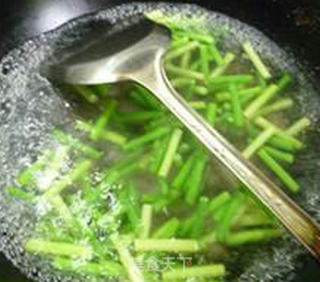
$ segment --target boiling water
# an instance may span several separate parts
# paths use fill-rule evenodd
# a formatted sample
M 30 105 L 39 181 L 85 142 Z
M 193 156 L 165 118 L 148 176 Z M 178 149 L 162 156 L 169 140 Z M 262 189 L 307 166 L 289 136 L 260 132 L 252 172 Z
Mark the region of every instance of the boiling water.
M 50 131 L 57 126 L 70 123 L 74 120 L 74 115 L 71 111 L 70 101 L 66 101 L 58 90 L 53 87 L 47 79 L 41 76 L 39 71 L 41 66 L 48 61 L 57 50 L 67 47 L 98 26 L 110 27 L 119 23 L 128 24 L 128 18 L 155 9 L 160 9 L 165 13 L 182 15 L 186 17 L 203 18 L 205 27 L 209 29 L 221 28 L 227 31 L 225 38 L 231 45 L 235 42 L 250 40 L 276 72 L 291 71 L 297 80 L 297 87 L 293 90 L 292 95 L 297 103 L 297 117 L 308 116 L 317 125 L 319 118 L 318 110 L 320 106 L 319 98 L 316 91 L 311 83 L 312 74 L 303 73 L 297 61 L 258 31 L 238 21 L 217 13 L 210 12 L 191 5 L 147 4 L 137 4 L 135 5 L 126 5 L 113 9 L 99 12 L 98 14 L 69 23 L 58 30 L 44 35 L 32 41 L 27 42 L 20 48 L 12 51 L 1 60 L 0 96 L 0 190 L 4 187 L 14 184 L 17 174 L 25 167 L 34 162 L 43 149 L 53 145 L 49 135 Z M 29 277 L 41 281 L 76 281 L 82 279 L 68 276 L 53 269 L 47 261 L 32 255 L 25 255 L 22 247 L 25 241 L 32 234 L 36 217 L 32 207 L 20 202 L 5 202 L 2 193 L 0 193 L 0 250 L 24 273 Z M 297 257 L 305 252 L 288 237 L 285 245 L 274 243 L 257 253 L 256 256 L 241 254 L 241 266 L 249 262 L 241 277 L 241 281 L 288 281 L 298 266 Z M 315 127 L 309 137 L 311 146 L 296 163 L 294 170 L 295 177 L 302 185 L 302 191 L 296 199 L 306 210 L 319 219 L 320 196 L 319 192 L 320 174 L 315 173 L 320 169 L 319 141 L 320 129 Z M 238 268 L 235 262 L 234 269 Z

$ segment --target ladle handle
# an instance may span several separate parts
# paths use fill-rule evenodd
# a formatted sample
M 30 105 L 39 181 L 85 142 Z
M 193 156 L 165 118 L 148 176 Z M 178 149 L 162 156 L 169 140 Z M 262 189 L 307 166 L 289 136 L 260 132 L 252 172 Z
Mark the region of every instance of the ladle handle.
M 213 128 L 195 111 L 186 102 L 173 88 L 170 84 L 164 71 L 161 52 L 159 52 L 154 60 L 150 64 L 146 64 L 144 68 L 132 74 L 130 78 L 138 82 L 155 94 L 158 98 L 188 129 L 242 182 L 246 185 L 255 196 L 272 212 L 293 235 L 299 241 L 320 261 L 320 229 L 317 223 L 301 208 L 296 204 L 275 184 L 268 178 L 249 161 L 244 158 L 230 143 Z

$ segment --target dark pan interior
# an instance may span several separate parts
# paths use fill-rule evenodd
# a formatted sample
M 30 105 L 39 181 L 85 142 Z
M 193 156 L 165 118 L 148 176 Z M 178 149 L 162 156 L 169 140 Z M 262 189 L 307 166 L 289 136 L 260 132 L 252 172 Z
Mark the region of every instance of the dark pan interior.
M 276 42 L 281 47 L 286 48 L 290 45 L 290 50 L 301 60 L 306 61 L 307 65 L 315 72 L 317 76 L 320 74 L 320 55 L 318 48 L 320 41 L 320 3 L 317 1 L 273 1 L 267 0 L 263 1 L 245 0 L 241 1 L 227 0 L 219 0 L 215 1 L 188 1 L 188 3 L 192 2 L 213 10 L 218 11 L 239 19 L 258 28 Z M 29 2 L 16 0 L 17 1 L 2 1 L 0 10 L 1 16 L 0 32 L 5 40 L 0 43 L 0 56 L 4 55 L 10 49 L 29 38 L 56 27 L 66 21 L 76 16 L 93 11 L 101 7 L 109 7 L 115 4 L 134 1 L 105 1 L 93 0 L 89 1 L 75 0 L 64 4 L 60 1 L 47 0 Z M 320 274 L 319 266 L 311 259 L 305 258 L 304 268 L 300 270 L 301 274 L 296 278 L 296 282 L 303 281 L 316 281 Z M 0 267 L 2 270 L 0 281 L 26 281 L 24 277 L 19 275 L 2 257 Z M 57 16 L 59 8 L 67 12 L 61 17 Z M 43 21 L 41 25 L 41 19 L 51 17 L 53 20 Z M 156 1 L 144 1 L 147 2 L 158 2 Z M 7 71 L 2 68 L 2 72 Z

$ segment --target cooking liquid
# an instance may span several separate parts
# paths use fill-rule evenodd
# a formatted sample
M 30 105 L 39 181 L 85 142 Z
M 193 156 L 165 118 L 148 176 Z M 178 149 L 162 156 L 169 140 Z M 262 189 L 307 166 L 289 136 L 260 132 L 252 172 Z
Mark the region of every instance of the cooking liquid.
M 2 74 L 0 78 L 0 142 L 1 146 L 0 157 L 0 189 L 16 184 L 16 178 L 19 173 L 35 161 L 45 148 L 56 149 L 57 143 L 50 133 L 53 129 L 60 128 L 69 131 L 73 130 L 76 120 L 94 119 L 99 111 L 95 107 L 86 104 L 63 87 L 54 86 L 39 73 L 40 68 L 57 50 L 70 45 L 95 26 L 106 21 L 115 24 L 124 19 L 156 7 L 152 5 L 126 5 L 125 8 L 106 11 L 66 25 L 58 30 L 42 36 L 36 40 L 27 42 L 20 48 L 12 51 L 1 61 Z M 158 8 L 168 12 L 173 11 L 183 15 L 202 15 L 205 19 L 207 29 L 227 29 L 221 40 L 225 48 L 239 52 L 239 43 L 248 38 L 260 52 L 275 74 L 281 74 L 285 69 L 294 74 L 296 81 L 295 87 L 290 90 L 290 95 L 296 101 L 295 111 L 290 117 L 279 115 L 275 121 L 284 125 L 298 117 L 306 115 L 316 124 L 318 118 L 319 98 L 309 81 L 307 76 L 296 68 L 297 62 L 258 31 L 235 20 L 219 14 L 208 12 L 193 6 L 184 5 L 173 8 L 160 4 Z M 9 202 L 0 194 L 0 249 L 11 261 L 30 277 L 40 281 L 70 281 L 74 279 L 53 269 L 47 261 L 35 256 L 23 255 L 23 242 L 34 234 L 35 224 L 39 218 L 38 209 L 27 204 L 15 201 Z M 240 276 L 245 280 L 248 276 L 271 281 L 276 277 L 283 280 L 294 267 L 295 257 L 303 252 L 289 239 L 285 242 L 279 238 L 279 242 L 258 246 L 259 252 L 255 245 L 233 250 L 212 250 L 212 254 L 195 256 L 194 263 L 211 263 L 216 261 L 216 254 L 221 255 L 221 260 L 226 263 L 231 274 L 230 280 Z M 317 191 L 318 176 L 314 173 L 319 166 L 318 147 L 314 142 L 297 161 L 292 173 L 295 178 L 303 187 L 299 201 L 310 211 L 320 218 L 320 214 L 317 210 L 319 199 Z M 203 193 L 210 198 L 219 191 L 214 187 L 226 188 L 232 190 L 238 188 L 236 179 L 211 157 L 211 166 Z M 113 85 L 112 95 L 118 100 L 121 110 L 133 109 L 126 94 L 132 84 Z M 111 166 L 119 160 L 119 150 L 110 144 L 102 143 L 99 148 L 106 154 L 102 162 L 98 164 L 101 168 Z M 155 227 L 167 218 L 175 216 L 188 218 L 192 210 L 183 204 L 176 207 L 154 221 Z M 154 189 L 155 177 L 147 173 L 135 175 L 135 179 L 144 194 Z M 218 129 L 241 150 L 244 145 L 244 136 L 217 124 Z M 133 128 L 130 134 L 130 139 L 144 130 L 139 128 Z M 310 136 L 313 140 L 320 140 L 317 132 Z M 65 165 L 67 170 L 72 164 L 72 156 Z M 230 72 L 240 65 L 237 64 L 230 68 Z M 250 71 L 244 63 L 242 69 Z M 208 231 L 215 226 L 206 226 Z M 114 129 L 118 129 L 116 125 L 112 125 Z

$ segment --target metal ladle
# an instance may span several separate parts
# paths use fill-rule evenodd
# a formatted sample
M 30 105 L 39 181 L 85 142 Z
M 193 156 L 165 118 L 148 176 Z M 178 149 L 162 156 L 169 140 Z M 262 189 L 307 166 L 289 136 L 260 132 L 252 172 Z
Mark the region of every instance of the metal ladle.
M 135 81 L 151 91 L 227 168 L 242 182 L 247 186 L 250 190 L 314 256 L 320 261 L 320 229 L 317 223 L 285 194 L 280 188 L 269 179 L 249 161 L 244 158 L 232 145 L 213 128 L 196 112 L 186 102 L 173 88 L 167 78 L 163 66 L 163 57 L 170 43 L 170 32 L 165 28 L 145 20 L 137 23 L 125 29 L 111 35 L 102 35 L 83 47 L 77 46 L 78 50 L 61 63 L 49 68 L 50 76 L 61 81 L 72 84 L 83 84 L 87 85 L 118 82 L 123 81 Z

